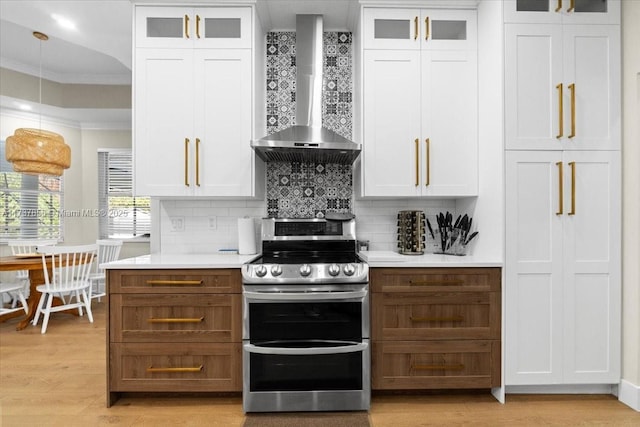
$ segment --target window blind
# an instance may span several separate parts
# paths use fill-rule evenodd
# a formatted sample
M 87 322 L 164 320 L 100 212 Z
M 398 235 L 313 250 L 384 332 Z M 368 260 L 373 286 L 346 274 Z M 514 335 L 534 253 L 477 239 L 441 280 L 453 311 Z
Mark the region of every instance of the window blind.
M 3 139 L 0 144 L 0 242 L 16 239 L 62 239 L 63 235 L 63 177 L 44 175 L 29 175 L 13 171 L 13 166 L 5 159 L 5 142 Z
M 130 149 L 109 149 L 107 150 L 99 150 L 98 157 L 99 234 L 101 238 L 115 238 L 119 239 L 141 237 L 149 237 L 151 225 L 150 212 L 150 199 L 146 197 L 133 197 L 132 155 Z

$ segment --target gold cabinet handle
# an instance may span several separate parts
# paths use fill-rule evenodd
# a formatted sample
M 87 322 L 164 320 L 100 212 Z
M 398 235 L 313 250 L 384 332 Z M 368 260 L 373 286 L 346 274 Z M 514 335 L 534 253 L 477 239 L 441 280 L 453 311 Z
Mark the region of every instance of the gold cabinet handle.
M 425 20 L 425 40 L 428 40 L 430 36 L 430 22 L 429 17 L 426 17 Z
M 558 110 L 559 108 L 558 116 L 559 128 L 559 132 L 556 138 L 559 139 L 563 137 L 563 84 L 561 83 L 556 86 L 556 89 L 558 89 Z
M 562 0 L 558 0 L 557 2 L 557 6 L 555 10 L 555 12 L 559 12 L 562 8 Z
M 147 280 L 146 283 L 152 286 L 170 286 L 174 285 L 191 286 L 199 286 L 203 285 L 203 280 Z
M 558 206 L 559 208 L 555 215 L 562 215 L 563 213 L 563 166 L 562 162 L 557 162 L 559 179 L 558 178 L 559 185 L 559 189 Z
M 576 136 L 576 115 L 575 94 L 576 94 L 575 89 L 575 83 L 573 83 L 568 86 L 571 92 L 571 132 L 568 138 L 572 138 Z
M 576 189 L 575 175 L 576 171 L 576 163 L 574 162 L 570 162 L 568 163 L 571 168 L 571 209 L 568 215 L 575 215 L 576 211 L 575 201 Z
M 415 317 L 411 316 L 410 319 L 413 322 L 441 322 L 439 321 L 446 322 L 461 322 L 465 321 L 463 316 L 440 317 Z
M 185 14 L 184 19 L 184 30 L 185 38 L 189 39 L 190 38 L 189 33 L 189 23 L 190 19 L 188 15 Z
M 196 367 L 179 367 L 169 368 L 171 367 L 163 368 L 154 368 L 153 366 L 149 366 L 146 370 L 146 372 L 151 373 L 186 373 L 201 372 L 203 369 L 203 365 Z
M 459 371 L 464 370 L 465 365 L 461 364 L 445 365 L 416 365 L 418 364 L 410 366 L 412 370 L 427 370 L 431 371 L 438 370 L 452 370 Z
M 445 286 L 458 285 L 462 285 L 465 283 L 464 280 L 441 280 L 439 281 L 409 281 L 409 285 L 412 286 Z
M 567 12 L 574 12 L 575 8 L 575 0 L 570 0 L 570 6 L 567 10 Z
M 200 140 L 199 138 L 196 138 L 196 151 L 195 166 L 196 182 L 196 186 L 200 187 L 200 168 L 199 166 L 200 162 L 199 158 Z
M 203 316 L 199 318 L 151 318 L 147 319 L 148 324 L 149 323 L 200 323 L 204 321 L 204 316 Z
M 426 149 L 426 155 L 425 153 L 426 159 L 426 181 L 425 186 L 429 186 L 430 184 L 430 138 L 425 139 Z
M 419 186 L 419 140 L 417 137 L 415 140 L 415 187 Z
M 418 36 L 419 27 L 418 26 L 418 17 L 416 16 L 414 20 L 414 40 L 417 40 Z
M 190 186 L 189 179 L 189 164 L 188 160 L 189 156 L 189 146 L 190 142 L 189 138 L 185 138 L 184 157 L 184 183 L 186 187 Z
M 196 15 L 196 35 L 199 40 L 200 38 L 200 25 L 201 19 L 199 15 Z

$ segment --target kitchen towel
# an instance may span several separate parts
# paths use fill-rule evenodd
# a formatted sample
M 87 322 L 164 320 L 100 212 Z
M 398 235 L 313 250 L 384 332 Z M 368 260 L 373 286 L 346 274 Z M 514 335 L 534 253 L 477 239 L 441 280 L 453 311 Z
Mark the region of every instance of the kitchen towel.
M 243 255 L 256 254 L 256 240 L 255 235 L 254 222 L 253 218 L 243 217 L 245 218 L 238 218 L 238 253 Z

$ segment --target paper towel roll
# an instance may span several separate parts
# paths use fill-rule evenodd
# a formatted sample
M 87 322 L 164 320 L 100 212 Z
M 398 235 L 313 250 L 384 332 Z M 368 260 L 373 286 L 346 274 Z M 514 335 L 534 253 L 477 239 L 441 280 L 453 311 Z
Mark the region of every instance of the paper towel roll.
M 256 253 L 256 243 L 254 226 L 254 222 L 253 218 L 238 218 L 238 253 L 241 254 L 247 255 Z

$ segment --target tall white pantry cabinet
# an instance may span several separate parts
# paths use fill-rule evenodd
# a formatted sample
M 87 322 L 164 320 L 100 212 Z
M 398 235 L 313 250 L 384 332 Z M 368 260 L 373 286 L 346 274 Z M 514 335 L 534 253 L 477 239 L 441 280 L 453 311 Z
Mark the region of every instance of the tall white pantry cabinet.
M 621 175 L 620 165 L 621 127 L 620 3 L 615 0 L 604 0 L 531 2 L 526 0 L 507 0 L 504 4 L 505 28 L 505 168 L 506 172 L 505 321 L 505 386 L 536 385 L 616 384 L 620 381 L 621 351 Z
M 250 6 L 236 7 L 222 7 L 136 6 L 135 11 L 134 105 L 134 182 L 136 194 L 161 197 L 249 197 L 255 195 L 255 159 L 249 143 L 252 136 L 252 125 L 254 67 L 252 45 L 252 33 L 253 10 Z

